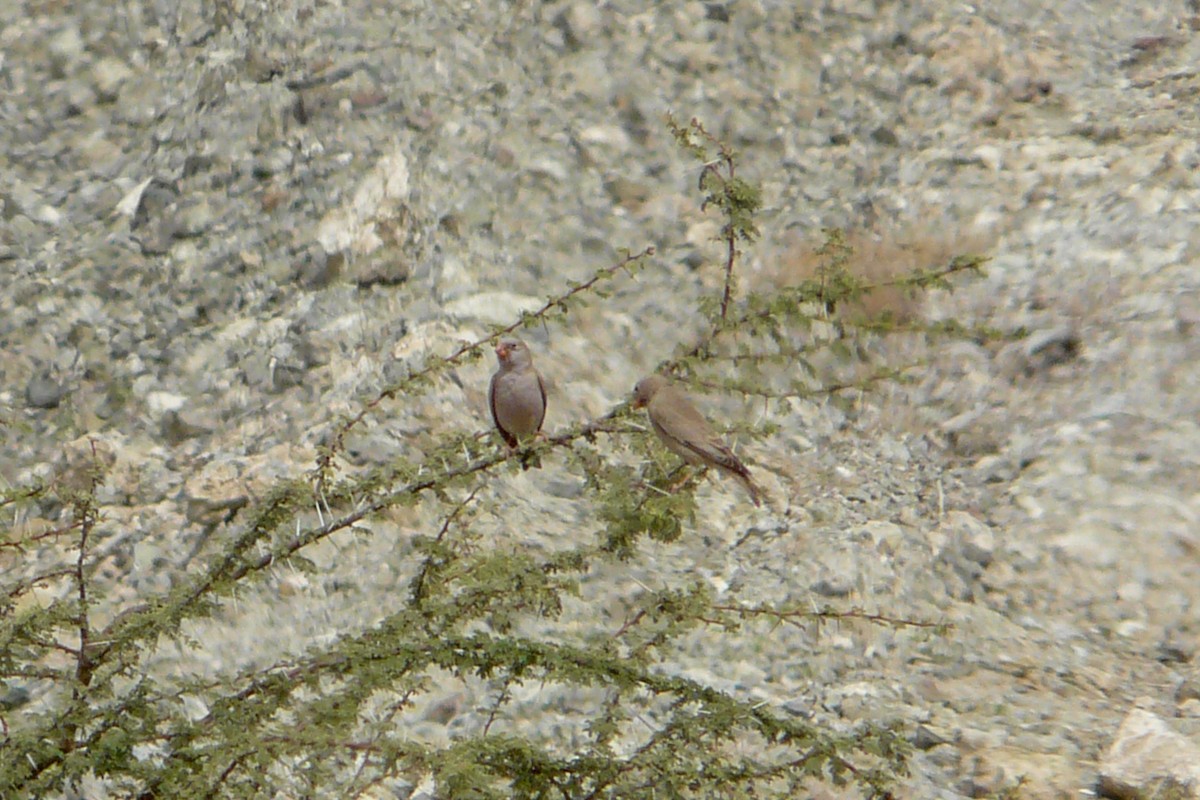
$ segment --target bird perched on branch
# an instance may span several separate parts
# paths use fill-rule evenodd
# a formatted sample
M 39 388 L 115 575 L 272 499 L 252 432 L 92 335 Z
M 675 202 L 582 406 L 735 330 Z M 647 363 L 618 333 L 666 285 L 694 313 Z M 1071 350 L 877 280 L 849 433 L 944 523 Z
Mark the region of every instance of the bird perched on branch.
M 502 338 L 495 347 L 499 368 L 491 379 L 489 390 L 489 403 L 492 417 L 501 436 L 510 448 L 516 448 L 521 440 L 534 436 L 540 431 L 546 412 L 546 391 L 541 377 L 533 365 L 532 356 L 527 345 L 518 338 Z
M 762 491 L 753 480 L 748 470 L 718 436 L 682 390 L 674 386 L 664 376 L 652 375 L 638 382 L 635 387 L 633 407 L 638 408 L 646 407 L 652 428 L 666 447 L 694 466 L 711 467 L 733 478 L 746 489 L 755 505 L 759 507 Z

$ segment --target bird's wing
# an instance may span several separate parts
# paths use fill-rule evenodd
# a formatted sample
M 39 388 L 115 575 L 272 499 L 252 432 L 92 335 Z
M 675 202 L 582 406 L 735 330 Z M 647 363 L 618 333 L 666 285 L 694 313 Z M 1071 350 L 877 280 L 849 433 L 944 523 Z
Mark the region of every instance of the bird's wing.
M 540 431 L 546 414 L 547 406 L 547 395 L 545 386 L 541 374 L 535 371 L 537 382 L 541 397 L 542 405 L 541 415 L 540 416 L 537 423 L 537 430 Z
M 497 383 L 500 376 L 499 372 L 492 375 L 488 394 L 490 411 L 495 425 L 503 440 L 511 447 L 516 447 L 518 441 L 509 432 L 504 429 L 500 422 L 497 411 L 496 404 L 496 399 Z
M 717 466 L 743 477 L 750 479 L 749 471 L 744 465 L 723 442 L 711 440 L 706 442 L 693 444 L 688 442 L 688 446 L 711 461 Z
M 657 392 L 651 402 L 652 416 L 656 417 L 660 425 L 676 439 L 682 441 L 686 439 L 698 440 L 712 438 L 712 428 L 708 422 L 683 393 L 672 387 L 664 387 Z
M 658 426 L 665 434 L 704 461 L 740 475 L 748 475 L 747 469 L 715 433 L 709 423 L 687 398 L 669 386 L 658 393 L 663 397 L 656 396 L 655 411 Z

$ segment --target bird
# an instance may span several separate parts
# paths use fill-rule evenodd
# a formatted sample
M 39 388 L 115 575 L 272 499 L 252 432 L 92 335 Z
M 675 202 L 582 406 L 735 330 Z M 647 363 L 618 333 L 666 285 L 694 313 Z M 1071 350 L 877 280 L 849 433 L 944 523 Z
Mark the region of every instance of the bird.
M 499 366 L 491 379 L 489 390 L 489 404 L 493 420 L 499 433 L 509 448 L 515 449 L 521 440 L 534 436 L 539 433 L 545 416 L 547 404 L 545 387 L 542 378 L 533 365 L 532 355 L 527 345 L 520 339 L 507 337 L 500 339 L 495 348 Z
M 642 379 L 634 388 L 633 408 L 645 408 L 654 431 L 665 446 L 693 466 L 711 467 L 733 478 L 745 488 L 756 507 L 761 505 L 762 490 L 754 481 L 748 469 L 716 434 L 709 423 L 695 407 L 684 392 L 662 376 L 655 374 Z

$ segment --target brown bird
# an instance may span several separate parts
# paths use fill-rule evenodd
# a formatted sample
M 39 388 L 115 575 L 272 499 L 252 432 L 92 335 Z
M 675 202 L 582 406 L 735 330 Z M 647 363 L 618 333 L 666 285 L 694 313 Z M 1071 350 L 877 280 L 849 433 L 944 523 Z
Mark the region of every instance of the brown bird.
M 666 447 L 694 466 L 712 467 L 736 480 L 746 489 L 755 505 L 760 506 L 761 490 L 755 483 L 746 467 L 715 433 L 708 422 L 690 401 L 684 392 L 659 375 L 650 375 L 635 385 L 633 407 L 638 408 L 646 407 L 652 428 Z
M 541 376 L 533 366 L 531 354 L 525 342 L 515 338 L 502 338 L 495 348 L 499 364 L 497 372 L 492 376 L 489 389 L 489 403 L 492 416 L 499 433 L 510 448 L 516 448 L 521 440 L 535 435 L 540 431 L 546 412 L 546 392 Z

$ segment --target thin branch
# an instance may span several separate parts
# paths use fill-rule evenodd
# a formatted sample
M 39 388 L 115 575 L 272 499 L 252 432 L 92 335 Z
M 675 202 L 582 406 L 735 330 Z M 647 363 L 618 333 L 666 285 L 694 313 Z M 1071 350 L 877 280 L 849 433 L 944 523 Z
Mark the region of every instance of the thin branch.
M 928 361 L 920 360 L 901 367 L 892 367 L 879 368 L 868 375 L 852 381 L 830 382 L 814 388 L 798 388 L 788 391 L 774 391 L 736 382 L 721 383 L 712 381 L 698 380 L 689 381 L 690 385 L 718 391 L 732 391 L 748 396 L 771 399 L 804 398 L 833 395 L 846 390 L 864 390 L 877 383 L 896 381 L 903 381 L 907 373 L 928 365 Z
M 565 309 L 567 302 L 576 296 L 590 290 L 601 281 L 611 278 L 621 271 L 628 271 L 638 262 L 653 255 L 656 250 L 652 245 L 638 253 L 628 255 L 619 262 L 599 270 L 587 281 L 573 285 L 566 291 L 550 298 L 537 310 L 523 315 L 520 320 L 472 342 L 464 343 L 448 355 L 429 360 L 424 367 L 412 372 L 396 384 L 383 390 L 364 405 L 356 415 L 345 422 L 333 433 L 328 446 L 318 458 L 315 473 L 321 481 L 331 468 L 335 454 L 341 451 L 345 437 L 385 400 L 393 399 L 405 387 L 462 362 L 464 358 L 477 352 L 484 346 L 537 320 L 543 319 L 555 308 Z
M 459 502 L 445 519 L 434 541 L 439 544 L 443 541 L 451 526 L 473 500 L 482 488 L 482 485 L 475 487 L 463 500 Z M 424 598 L 424 584 L 427 576 L 432 566 L 432 555 L 424 560 L 414 581 L 411 596 L 412 600 L 419 605 Z
M 414 690 L 410 689 L 404 692 L 400 699 L 389 705 L 387 712 L 375 727 L 375 731 L 368 741 L 356 743 L 350 743 L 351 749 L 361 749 L 364 754 L 360 764 L 349 784 L 347 795 L 358 797 L 380 781 L 383 776 L 368 780 L 357 789 L 353 787 L 362 780 L 369 761 L 368 754 L 377 750 L 379 742 L 390 728 L 395 717 L 408 703 L 414 694 Z
M 35 484 L 26 488 L 17 491 L 10 495 L 0 498 L 0 508 L 25 500 L 35 499 L 40 496 L 46 491 L 47 487 L 39 482 L 35 482 Z
M 828 620 L 857 619 L 888 627 L 905 627 L 935 629 L 954 628 L 951 623 L 891 617 L 883 614 L 868 612 L 860 608 L 854 608 L 843 611 L 827 608 L 817 610 L 799 609 L 779 609 L 768 606 L 713 605 L 711 609 L 743 617 L 767 617 L 802 628 L 802 621 L 815 619 Z M 714 625 L 727 625 L 725 620 L 701 617 L 703 622 Z
M 731 301 L 734 278 L 734 269 L 738 253 L 736 245 L 739 232 L 732 210 L 734 199 L 729 191 L 736 178 L 734 152 L 726 143 L 709 133 L 698 119 L 692 118 L 688 127 L 718 150 L 718 158 L 704 164 L 698 184 L 699 190 L 708 194 L 701 206 L 703 212 L 710 202 L 716 202 L 724 213 L 726 221 L 721 234 L 726 246 L 726 259 L 724 267 L 724 283 L 720 307 L 720 321 L 725 322 Z M 710 189 L 710 179 L 718 184 L 717 190 Z M 718 164 L 722 164 L 725 170 L 724 176 Z M 679 133 L 685 133 L 684 129 L 678 128 Z
M 657 370 L 664 373 L 674 373 L 682 362 L 706 354 L 714 341 L 731 331 L 737 331 L 747 325 L 774 317 L 776 312 L 770 307 L 746 311 L 713 328 L 701 337 L 680 355 L 662 362 Z M 937 278 L 946 278 L 957 273 L 978 270 L 978 263 L 956 260 L 940 270 L 932 271 L 930 275 Z M 876 286 L 890 285 L 890 282 L 882 282 Z
M 17 585 L 8 591 L 7 596 L 10 600 L 15 599 L 28 592 L 33 590 L 50 581 L 63 578 L 72 578 L 76 573 L 75 566 L 67 566 L 32 577 L 22 584 Z
M 619 638 L 625 634 L 639 623 L 645 617 L 647 610 L 643 608 L 638 610 L 636 614 L 626 620 L 619 629 L 612 634 L 612 638 Z
M 510 691 L 514 675 L 507 673 L 502 688 L 490 710 L 486 721 L 483 727 L 481 735 L 487 736 L 498 715 L 501 708 L 504 704 L 511 696 Z
M 27 545 L 46 539 L 58 537 L 78 529 L 82 523 L 79 519 L 70 523 L 70 524 L 47 530 L 37 534 L 32 534 L 17 540 L 0 542 L 0 549 L 15 549 L 24 552 Z

